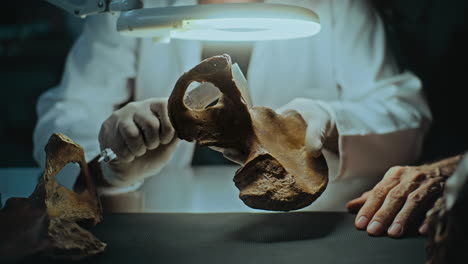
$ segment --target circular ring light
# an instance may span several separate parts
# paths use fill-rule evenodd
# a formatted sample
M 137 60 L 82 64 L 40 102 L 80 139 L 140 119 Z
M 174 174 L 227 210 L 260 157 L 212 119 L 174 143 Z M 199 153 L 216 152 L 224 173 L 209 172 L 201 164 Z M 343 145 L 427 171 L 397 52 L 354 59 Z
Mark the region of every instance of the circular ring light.
M 311 10 L 296 6 L 276 4 L 250 3 L 246 4 L 238 3 L 234 4 L 216 4 L 155 8 L 139 9 L 122 12 L 117 22 L 117 30 L 124 35 L 136 37 L 150 37 L 158 39 L 165 39 L 170 38 L 179 39 L 225 41 L 255 41 L 300 38 L 311 36 L 318 33 L 320 29 L 319 16 Z

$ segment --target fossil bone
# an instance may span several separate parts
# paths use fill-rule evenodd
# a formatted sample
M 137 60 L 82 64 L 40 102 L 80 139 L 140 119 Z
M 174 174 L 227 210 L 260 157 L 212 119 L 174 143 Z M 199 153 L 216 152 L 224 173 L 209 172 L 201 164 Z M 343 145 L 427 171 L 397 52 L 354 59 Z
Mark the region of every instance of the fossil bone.
M 328 181 L 328 169 L 323 155 L 315 159 L 305 148 L 305 138 L 306 124 L 298 112 L 292 111 L 282 114 L 278 114 L 271 109 L 264 107 L 248 107 L 233 75 L 231 61 L 229 55 L 213 56 L 203 61 L 179 78 L 169 99 L 168 109 L 170 118 L 179 138 L 189 141 L 196 141 L 199 145 L 232 149 L 239 153 L 245 161 L 234 177 L 235 184 L 240 191 L 239 197 L 247 205 L 253 208 L 278 211 L 288 211 L 302 208 L 312 203 L 326 188 Z M 202 109 L 194 109 L 187 106 L 184 102 L 184 97 L 191 82 L 210 82 L 220 90 L 221 96 L 216 104 Z
M 90 176 L 82 147 L 77 144 L 67 137 L 61 134 L 53 134 L 50 138 L 45 150 L 47 155 L 45 171 L 36 188 L 29 198 L 12 198 L 8 200 L 5 206 L 0 212 L 0 233 L 2 238 L 0 242 L 0 255 L 12 260 L 35 254 L 61 259 L 76 260 L 103 252 L 107 245 L 100 241 L 81 226 L 93 226 L 102 220 L 102 214 L 100 202 L 93 181 Z M 76 193 L 62 186 L 56 181 L 55 176 L 69 162 L 78 163 L 81 167 L 81 172 L 85 181 L 86 189 L 80 193 Z

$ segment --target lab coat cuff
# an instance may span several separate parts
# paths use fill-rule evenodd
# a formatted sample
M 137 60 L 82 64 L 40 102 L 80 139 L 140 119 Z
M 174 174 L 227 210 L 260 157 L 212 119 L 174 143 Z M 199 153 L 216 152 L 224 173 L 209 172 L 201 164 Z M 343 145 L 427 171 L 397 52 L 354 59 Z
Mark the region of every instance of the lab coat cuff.
M 339 102 L 330 102 L 329 106 L 334 109 L 336 116 L 336 125 L 339 136 L 339 159 L 335 177 L 330 178 L 331 182 L 354 178 L 369 177 L 374 177 L 381 178 L 386 171 L 392 166 L 410 164 L 415 161 L 420 154 L 422 147 L 423 129 L 417 126 L 383 133 L 371 132 L 366 128 L 358 128 L 349 118 L 349 110 L 346 104 Z

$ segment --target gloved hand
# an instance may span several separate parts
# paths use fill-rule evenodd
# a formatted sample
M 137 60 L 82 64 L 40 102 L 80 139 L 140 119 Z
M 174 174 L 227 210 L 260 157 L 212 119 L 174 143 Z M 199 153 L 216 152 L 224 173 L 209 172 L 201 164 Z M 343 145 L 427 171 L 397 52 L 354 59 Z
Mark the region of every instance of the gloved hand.
M 326 105 L 325 103 L 305 98 L 297 98 L 276 110 L 279 114 L 283 114 L 288 111 L 295 111 L 300 114 L 307 124 L 305 144 L 306 148 L 316 157 L 320 156 L 321 152 L 324 147 L 338 153 L 338 132 L 336 128 L 334 114 L 333 110 Z
M 157 173 L 168 161 L 175 150 L 178 140 L 175 136 L 175 131 L 170 122 L 167 110 L 167 100 L 159 98 L 153 98 L 142 101 L 130 103 L 115 112 L 102 124 L 99 136 L 99 140 L 101 149 L 110 148 L 117 155 L 117 159 L 108 163 L 102 163 L 103 175 L 106 181 L 115 186 L 128 186 L 143 181 L 143 179 Z
M 282 114 L 286 113 L 288 111 L 297 111 L 307 123 L 306 140 L 305 139 L 306 148 L 316 157 L 320 156 L 322 148 L 325 147 L 331 151 L 338 152 L 338 133 L 335 125 L 333 111 L 323 103 L 309 99 L 301 98 L 297 98 L 276 110 L 277 113 Z M 243 164 L 246 158 L 245 155 L 234 149 L 210 147 L 215 150 L 223 153 L 224 157 L 239 164 Z

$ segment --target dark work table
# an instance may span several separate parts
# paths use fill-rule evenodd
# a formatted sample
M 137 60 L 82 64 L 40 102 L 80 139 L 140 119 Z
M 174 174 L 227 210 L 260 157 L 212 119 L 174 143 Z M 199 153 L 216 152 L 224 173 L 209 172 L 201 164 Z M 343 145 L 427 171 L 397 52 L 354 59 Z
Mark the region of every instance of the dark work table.
M 232 183 L 235 167 L 203 167 L 184 171 L 171 171 L 158 178 L 153 177 L 145 190 L 147 213 L 133 214 L 114 214 L 104 215 L 104 220 L 91 230 L 97 237 L 108 244 L 107 251 L 98 256 L 78 263 L 127 264 L 152 263 L 156 264 L 173 263 L 207 264 L 212 263 L 283 263 L 310 263 L 405 264 L 425 263 L 426 238 L 415 235 L 405 237 L 401 239 L 393 239 L 386 237 L 369 237 L 365 231 L 359 231 L 354 228 L 354 216 L 343 212 L 304 211 L 285 213 L 269 213 L 248 208 L 237 198 L 238 192 Z M 38 168 L 14 168 L 0 170 L 0 190 L 3 200 L 11 196 L 26 197 L 32 191 L 41 172 Z M 345 192 L 346 188 L 336 188 L 330 185 L 324 195 L 332 197 Z M 343 186 L 351 189 L 352 184 L 346 181 Z M 348 195 L 342 202 L 355 197 Z M 31 262 L 35 264 L 41 262 L 35 259 Z M 240 213 L 239 210 L 251 211 Z M 315 204 L 325 197 L 321 197 Z
M 145 263 L 225 263 L 326 263 L 387 264 L 424 263 L 426 238 L 417 236 L 410 236 L 400 239 L 393 239 L 386 237 L 369 237 L 366 232 L 356 230 L 353 225 L 354 216 L 345 213 L 309 212 L 297 212 L 295 213 L 210 213 L 206 214 L 178 213 L 111 214 L 104 217 L 104 221 L 93 229 L 93 233 L 100 239 L 108 244 L 107 252 L 83 263 L 128 263 L 132 264 Z

